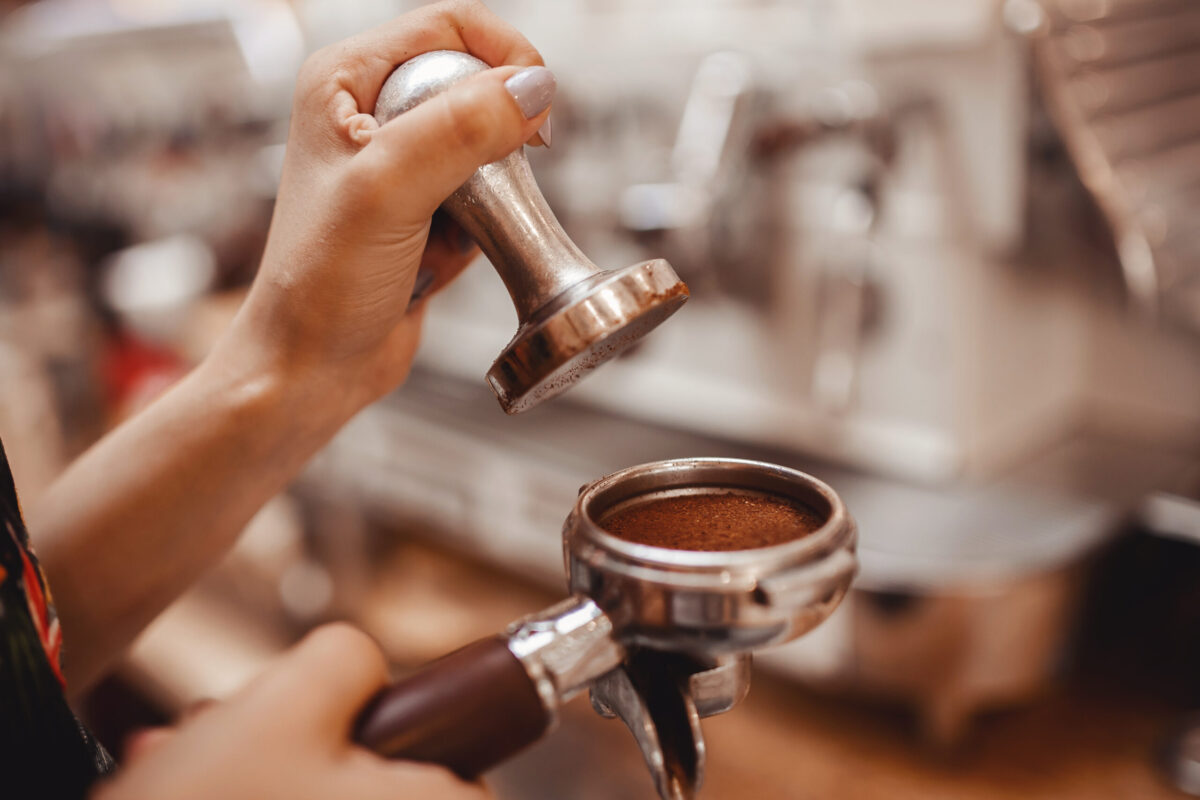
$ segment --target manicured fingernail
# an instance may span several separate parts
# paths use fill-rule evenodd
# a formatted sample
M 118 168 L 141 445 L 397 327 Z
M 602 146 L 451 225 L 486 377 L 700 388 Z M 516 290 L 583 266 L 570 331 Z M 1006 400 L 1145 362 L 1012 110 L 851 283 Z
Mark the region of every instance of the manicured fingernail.
M 538 133 L 545 147 L 551 148 L 552 130 L 551 116 L 548 116 L 542 126 L 539 128 Z
M 420 268 L 416 276 L 412 293 L 409 304 L 410 307 L 424 298 L 428 293 L 432 287 L 435 277 L 433 271 L 426 268 Z
M 526 68 L 509 78 L 505 83 L 506 88 L 516 101 L 526 119 L 533 118 L 549 107 L 556 91 L 556 80 L 553 73 L 547 68 L 538 66 Z

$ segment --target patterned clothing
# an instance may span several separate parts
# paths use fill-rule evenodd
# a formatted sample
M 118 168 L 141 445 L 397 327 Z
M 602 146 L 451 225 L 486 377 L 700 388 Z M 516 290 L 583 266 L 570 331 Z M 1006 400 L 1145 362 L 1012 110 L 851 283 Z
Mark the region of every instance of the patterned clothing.
M 82 798 L 98 776 L 111 771 L 114 762 L 101 745 L 88 733 L 69 708 L 64 695 L 65 684 L 60 667 L 61 633 L 45 578 L 31 550 L 7 458 L 0 442 L 0 798 L 49 800 Z

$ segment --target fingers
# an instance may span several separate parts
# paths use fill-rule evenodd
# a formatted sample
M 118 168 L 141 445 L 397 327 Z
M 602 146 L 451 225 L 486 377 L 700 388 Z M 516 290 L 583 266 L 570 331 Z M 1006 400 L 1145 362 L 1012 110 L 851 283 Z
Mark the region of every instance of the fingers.
M 166 726 L 158 726 L 139 729 L 128 736 L 124 743 L 123 761 L 131 762 L 140 759 L 174 736 L 174 729 Z
M 285 717 L 300 727 L 328 732 L 332 741 L 344 741 L 358 713 L 375 692 L 386 684 L 388 677 L 385 659 L 377 644 L 364 633 L 347 624 L 337 623 L 317 628 L 243 692 L 247 702 L 256 706 L 257 713 Z
M 474 240 L 451 218 L 444 211 L 438 210 L 434 215 L 428 240 L 421 260 L 419 276 L 428 275 L 430 280 L 418 297 L 415 289 L 412 302 L 418 302 L 435 294 L 454 280 L 481 253 Z
M 124 743 L 124 759 L 129 760 L 138 759 L 173 737 L 176 732 L 176 727 L 164 725 L 145 727 L 136 730 L 127 737 Z M 205 698 L 192 703 L 187 707 L 175 722 L 175 726 L 180 726 L 194 719 L 204 712 L 217 706 L 216 701 L 210 698 Z
M 402 761 L 383 761 L 368 752 L 360 750 L 348 755 L 347 762 L 352 768 L 346 772 L 355 776 L 353 781 L 341 787 L 346 791 L 345 796 L 368 800 L 392 800 L 398 797 L 438 798 L 438 800 L 486 800 L 493 796 L 479 783 L 467 783 L 445 768 L 437 765 Z
M 416 55 L 433 50 L 448 49 L 468 52 L 493 66 L 507 65 L 532 66 L 544 64 L 540 54 L 519 32 L 476 0 L 449 0 L 420 8 L 336 45 L 317 56 L 326 75 L 336 75 L 341 88 L 349 92 L 356 102 L 358 111 L 368 114 L 372 111 L 383 83 L 395 67 Z
M 543 68 L 523 71 L 513 67 L 502 67 L 474 75 L 401 115 L 371 133 L 369 143 L 354 158 L 364 180 L 375 184 L 385 195 L 379 198 L 391 209 L 401 208 L 419 218 L 427 218 L 440 203 L 464 182 L 478 167 L 503 158 L 530 139 L 545 119 L 555 90 L 553 74 Z M 411 187 L 422 187 L 420 192 L 413 192 Z
M 481 784 L 464 781 L 445 768 L 411 762 L 395 762 L 387 765 L 387 771 L 397 787 L 410 787 L 414 796 L 460 800 L 485 800 L 493 796 Z

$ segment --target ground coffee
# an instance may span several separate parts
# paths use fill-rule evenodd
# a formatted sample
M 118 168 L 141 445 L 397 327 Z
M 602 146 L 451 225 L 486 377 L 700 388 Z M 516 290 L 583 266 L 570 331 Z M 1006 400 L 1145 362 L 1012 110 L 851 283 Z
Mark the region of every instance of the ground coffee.
M 788 542 L 811 533 L 821 526 L 823 519 L 806 505 L 777 495 L 726 491 L 712 493 L 671 495 L 618 506 L 599 520 L 600 525 L 609 533 L 631 542 L 667 548 L 698 551 L 725 551 L 761 548 Z

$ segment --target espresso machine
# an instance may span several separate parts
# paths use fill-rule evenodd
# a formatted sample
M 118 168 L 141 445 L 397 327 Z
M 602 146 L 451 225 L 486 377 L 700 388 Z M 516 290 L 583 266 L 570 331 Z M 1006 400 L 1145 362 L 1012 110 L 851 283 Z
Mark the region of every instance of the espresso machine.
M 1050 683 L 1067 654 L 1092 560 L 1127 521 L 1159 519 L 1152 507 L 1192 508 L 1200 433 L 1200 369 L 1195 332 L 1174 301 L 1169 314 L 1140 313 L 1125 288 L 1125 268 L 1060 130 L 1037 54 L 1057 41 L 1044 21 L 1061 19 L 1048 4 L 936 2 L 902 10 L 868 2 L 586 3 L 539 4 L 510 0 L 490 5 L 529 36 L 558 77 L 554 148 L 528 152 L 534 175 L 571 240 L 600 265 L 624 265 L 664 257 L 691 290 L 686 309 L 556 401 L 505 419 L 480 380 L 522 317 L 513 315 L 495 270 L 472 268 L 430 304 L 418 368 L 404 391 L 363 413 L 313 464 L 308 483 L 403 527 L 437 531 L 438 540 L 554 589 L 561 585 L 560 516 L 583 484 L 632 464 L 704 454 L 776 463 L 818 475 L 833 485 L 858 520 L 860 572 L 854 587 L 825 625 L 757 659 L 762 668 L 810 685 L 898 702 L 916 709 L 927 740 L 947 746 L 962 740 L 976 711 L 1026 702 Z

